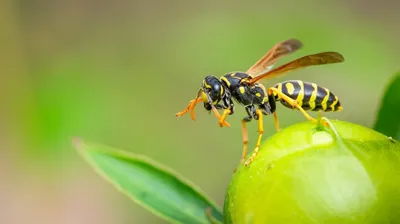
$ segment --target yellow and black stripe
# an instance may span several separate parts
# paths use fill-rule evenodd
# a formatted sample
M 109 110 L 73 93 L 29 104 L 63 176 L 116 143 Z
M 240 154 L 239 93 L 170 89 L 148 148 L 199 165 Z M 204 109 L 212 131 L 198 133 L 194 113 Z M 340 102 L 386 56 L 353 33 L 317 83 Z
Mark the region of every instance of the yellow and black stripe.
M 338 111 L 342 110 L 338 97 L 331 92 L 326 88 L 319 86 L 314 83 L 305 82 L 298 80 L 291 80 L 276 84 L 274 87 L 287 96 L 296 101 L 296 103 L 300 106 L 305 110 L 318 111 Z M 274 93 L 276 100 L 280 101 L 283 105 L 287 107 L 292 108 L 290 104 L 283 100 L 275 93 Z

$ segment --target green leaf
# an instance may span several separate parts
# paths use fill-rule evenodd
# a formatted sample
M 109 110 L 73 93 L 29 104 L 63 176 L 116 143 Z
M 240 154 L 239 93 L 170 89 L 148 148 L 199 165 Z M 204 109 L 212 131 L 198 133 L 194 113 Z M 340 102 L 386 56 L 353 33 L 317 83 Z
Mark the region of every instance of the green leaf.
M 374 128 L 375 130 L 385 134 L 394 138 L 400 141 L 400 118 L 399 114 L 400 110 L 400 71 L 394 77 L 389 84 L 382 100 L 380 109 L 377 115 L 377 119 Z
M 112 184 L 121 192 L 137 203 L 150 211 L 154 214 L 172 223 L 181 223 L 202 224 L 210 223 L 211 218 L 206 215 L 207 208 L 215 220 L 222 222 L 223 216 L 220 208 L 219 208 L 198 189 L 186 180 L 179 176 L 174 172 L 142 156 L 138 156 L 128 152 L 97 144 L 77 139 L 74 139 L 74 145 L 79 153 L 91 166 L 99 175 Z

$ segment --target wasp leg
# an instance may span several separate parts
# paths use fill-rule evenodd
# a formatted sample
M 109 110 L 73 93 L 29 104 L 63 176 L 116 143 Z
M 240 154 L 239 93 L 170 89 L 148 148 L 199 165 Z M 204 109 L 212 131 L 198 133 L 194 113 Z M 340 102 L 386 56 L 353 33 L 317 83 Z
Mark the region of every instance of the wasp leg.
M 280 130 L 279 123 L 276 112 L 276 102 L 275 98 L 273 94 L 268 94 L 268 104 L 265 104 L 265 103 L 260 106 L 260 110 L 261 108 L 264 115 L 268 115 L 272 113 L 274 118 L 274 122 L 276 130 L 278 133 Z
M 228 108 L 224 110 L 222 115 L 220 119 L 219 118 L 219 123 L 220 127 L 223 127 L 225 120 L 227 115 L 232 115 L 234 112 L 234 108 L 232 107 L 233 108 Z
M 251 121 L 251 118 L 247 117 L 243 119 L 242 120 L 242 133 L 243 145 L 242 156 L 240 161 L 240 165 L 244 161 L 247 155 L 248 141 L 248 137 L 246 125 L 247 122 Z
M 194 112 L 194 107 L 195 107 L 197 103 L 201 102 L 204 100 L 201 98 L 199 98 L 202 91 L 202 89 L 200 89 L 197 94 L 196 98 L 190 101 L 187 107 L 183 110 L 175 114 L 176 117 L 178 117 L 182 116 L 188 112 L 190 109 L 190 112 L 192 120 L 196 120 Z M 211 107 L 215 116 L 216 116 L 219 121 L 221 117 L 215 106 L 211 104 Z M 230 127 L 230 124 L 228 122 L 224 122 L 223 125 L 229 127 Z M 209 102 L 211 102 L 209 96 L 208 97 Z
M 274 122 L 277 133 L 278 132 L 280 131 L 280 128 L 278 119 L 276 111 L 276 101 L 274 96 L 272 95 L 274 94 L 268 94 L 268 101 L 271 107 L 271 111 L 273 114 Z
M 219 126 L 222 127 L 223 127 L 223 124 L 225 120 L 227 115 L 231 113 L 231 111 L 229 108 L 224 110 L 222 115 L 219 120 Z
M 196 120 L 194 113 L 194 108 L 196 104 L 203 101 L 204 100 L 200 98 L 196 98 L 196 99 L 191 100 L 188 105 L 185 109 L 175 114 L 176 117 L 179 117 L 184 115 L 185 114 L 190 110 L 192 120 Z
M 185 114 L 190 110 L 190 112 L 192 120 L 196 120 L 194 112 L 194 107 L 195 107 L 197 103 L 204 101 L 202 100 L 204 99 L 200 98 L 200 95 L 202 91 L 200 88 L 197 94 L 195 99 L 191 100 L 186 108 L 180 112 L 179 112 L 174 115 L 177 117 L 179 117 Z
M 264 130 L 263 129 L 263 115 L 261 110 L 259 109 L 256 110 L 256 114 L 258 117 L 258 130 L 259 134 L 255 149 L 254 150 L 252 154 L 249 159 L 245 162 L 245 166 L 248 166 L 256 157 L 258 153 L 262 138 Z
M 217 106 L 215 106 L 211 103 L 210 104 L 211 108 L 214 114 L 218 120 L 219 121 L 221 120 L 221 116 L 218 111 L 216 107 Z M 223 122 L 224 126 L 229 127 L 230 127 L 230 124 L 228 122 L 224 121 Z M 208 101 L 208 102 L 213 102 L 211 98 L 208 94 L 206 94 Z
M 241 164 L 244 161 L 247 155 L 248 141 L 248 137 L 246 125 L 247 122 L 251 121 L 251 118 L 247 117 L 243 119 L 242 120 L 242 133 L 243 145 L 242 156 L 240 162 Z
M 275 127 L 278 133 L 280 130 L 279 121 L 278 120 L 276 112 L 273 112 L 274 121 Z
M 214 114 L 218 120 L 220 122 L 221 122 L 222 116 L 221 118 L 221 116 L 215 107 L 212 105 L 212 109 Z M 220 124 L 221 128 L 223 126 L 230 127 L 230 124 L 227 122 L 223 120 L 222 126 L 221 127 L 221 123 Z
M 253 116 L 251 115 L 255 113 L 255 109 L 253 105 L 245 107 L 248 116 L 242 119 L 242 133 L 243 145 L 242 156 L 240 162 L 241 165 L 244 161 L 247 155 L 248 143 L 248 136 L 247 132 L 246 123 L 251 121 L 253 117 Z M 236 172 L 236 169 L 233 171 Z
M 273 95 L 273 93 L 275 93 L 280 96 L 283 100 L 290 104 L 293 108 L 297 108 L 307 119 L 312 121 L 316 123 L 318 123 L 317 119 L 314 118 L 309 115 L 301 106 L 297 104 L 297 102 L 286 95 L 277 89 L 273 87 L 272 87 L 268 89 L 268 95 Z M 325 125 L 326 125 L 326 123 L 322 123 Z
M 248 136 L 247 132 L 246 123 L 251 121 L 252 119 L 252 114 L 254 113 L 255 109 L 253 105 L 252 105 L 245 108 L 248 115 L 248 116 L 242 119 L 242 133 L 243 145 L 242 156 L 240 162 L 241 164 L 244 161 L 247 155 L 248 143 Z

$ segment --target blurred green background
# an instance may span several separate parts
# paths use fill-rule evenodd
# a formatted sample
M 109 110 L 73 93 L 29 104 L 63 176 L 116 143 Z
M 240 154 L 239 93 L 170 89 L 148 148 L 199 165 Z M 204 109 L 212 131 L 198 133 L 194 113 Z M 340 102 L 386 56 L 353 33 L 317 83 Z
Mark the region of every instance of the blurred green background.
M 71 138 L 75 136 L 146 155 L 174 169 L 201 187 L 209 196 L 222 205 L 227 184 L 240 158 L 242 149 L 240 120 L 246 115 L 240 106 L 236 113 L 228 118 L 232 128 L 220 128 L 215 118 L 204 111 L 201 104 L 196 108 L 197 122 L 192 121 L 188 115 L 176 120 L 174 114 L 184 108 L 195 95 L 207 73 L 220 76 L 227 72 L 246 69 L 261 57 L 273 44 L 292 37 L 300 39 L 305 45 L 302 50 L 279 61 L 280 64 L 303 55 L 323 51 L 337 51 L 345 55 L 345 63 L 309 68 L 292 72 L 286 76 L 264 83 L 268 86 L 287 79 L 298 79 L 315 82 L 329 89 L 340 97 L 344 112 L 324 114 L 329 117 L 353 122 L 371 127 L 384 89 L 389 78 L 400 69 L 398 59 L 400 31 L 398 27 L 400 2 L 390 1 L 351 0 L 327 1 L 308 0 L 300 2 L 290 1 L 144 1 L 36 0 L 28 1 L 6 0 L 0 3 L 1 126 L 0 201 L 0 223 L 36 223 L 40 224 L 87 223 L 105 224 L 114 223 L 165 223 L 132 202 L 95 174 L 71 147 Z M 300 112 L 288 110 L 279 104 L 278 115 L 282 128 L 305 119 Z M 272 117 L 265 117 L 265 138 L 275 133 Z M 248 125 L 251 148 L 257 138 L 256 121 Z

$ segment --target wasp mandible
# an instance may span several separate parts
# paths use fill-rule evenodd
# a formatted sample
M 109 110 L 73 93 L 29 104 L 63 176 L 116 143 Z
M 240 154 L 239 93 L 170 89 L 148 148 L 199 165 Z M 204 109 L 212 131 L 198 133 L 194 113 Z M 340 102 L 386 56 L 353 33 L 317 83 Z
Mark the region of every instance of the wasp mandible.
M 246 117 L 242 119 L 242 127 L 243 147 L 241 163 L 244 161 L 247 155 L 248 139 L 246 123 L 254 119 L 258 121 L 258 131 L 259 133 L 255 149 L 245 164 L 247 166 L 256 158 L 264 131 L 263 126 L 263 115 L 268 115 L 273 114 L 276 131 L 279 131 L 279 124 L 276 112 L 276 101 L 278 101 L 286 107 L 299 110 L 307 119 L 316 122 L 318 121 L 309 115 L 306 111 L 341 111 L 342 107 L 337 96 L 329 90 L 314 83 L 306 82 L 299 80 L 291 80 L 279 83 L 266 89 L 264 85 L 260 83 L 261 80 L 268 79 L 281 75 L 289 71 L 310 66 L 337 63 L 344 61 L 344 57 L 339 53 L 330 51 L 307 55 L 282 65 L 273 69 L 274 64 L 280 58 L 296 51 L 304 45 L 298 39 L 289 39 L 274 45 L 267 53 L 245 72 L 230 72 L 219 78 L 209 75 L 205 77 L 195 99 L 191 100 L 188 106 L 182 111 L 177 113 L 175 117 L 179 117 L 190 111 L 192 119 L 195 120 L 194 109 L 197 103 L 203 102 L 204 108 L 208 111 L 212 111 L 217 118 L 221 127 L 231 125 L 225 121 L 226 117 L 234 113 L 235 106 L 233 100 L 244 107 L 247 113 Z M 223 110 L 222 116 L 217 110 Z

